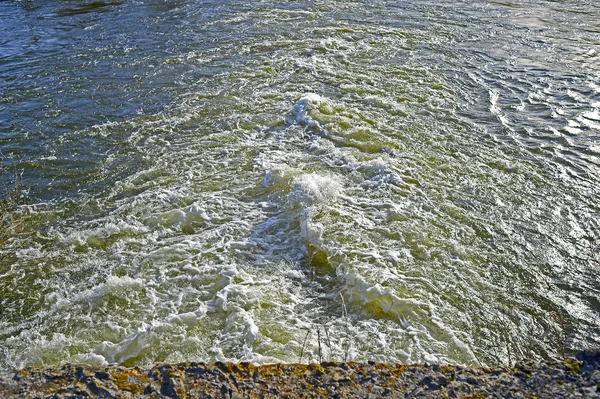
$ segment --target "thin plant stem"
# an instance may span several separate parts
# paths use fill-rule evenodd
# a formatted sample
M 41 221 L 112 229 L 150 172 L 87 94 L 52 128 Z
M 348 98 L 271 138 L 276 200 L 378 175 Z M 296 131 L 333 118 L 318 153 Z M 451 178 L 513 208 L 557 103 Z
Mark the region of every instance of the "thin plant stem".
M 320 334 L 320 329 L 321 328 L 317 327 L 318 346 L 318 351 L 319 363 L 322 363 L 322 352 Z
M 299 363 L 302 363 L 302 359 L 303 355 L 307 340 L 312 330 L 308 329 L 302 346 L 300 355 L 299 359 Z
M 330 338 L 328 332 L 328 330 L 325 325 L 323 327 L 324 329 L 328 347 L 329 349 L 329 361 L 332 361 L 333 352 L 331 343 Z

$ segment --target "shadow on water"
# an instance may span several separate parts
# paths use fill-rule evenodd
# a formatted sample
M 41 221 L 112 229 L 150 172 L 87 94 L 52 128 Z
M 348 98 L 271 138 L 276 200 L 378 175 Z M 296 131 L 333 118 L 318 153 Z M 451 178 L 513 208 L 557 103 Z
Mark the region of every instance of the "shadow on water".
M 123 4 L 121 1 L 108 2 L 96 1 L 91 3 L 83 4 L 79 5 L 75 7 L 65 8 L 58 10 L 55 15 L 60 16 L 71 16 L 81 14 L 85 14 L 93 12 L 104 12 L 105 8 L 110 6 Z

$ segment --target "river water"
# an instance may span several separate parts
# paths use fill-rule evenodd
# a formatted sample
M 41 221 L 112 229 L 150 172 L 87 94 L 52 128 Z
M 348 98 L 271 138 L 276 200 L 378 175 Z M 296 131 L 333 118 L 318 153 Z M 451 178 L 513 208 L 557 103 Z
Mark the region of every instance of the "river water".
M 0 369 L 71 362 L 132 365 L 186 361 L 303 362 L 333 360 L 504 365 L 521 358 L 558 358 L 571 351 L 600 345 L 600 13 L 595 0 L 411 1 L 146 0 L 116 1 L 0 1 L 0 153 L 6 184 L 20 172 L 28 201 L 14 213 L 19 225 L 0 251 Z

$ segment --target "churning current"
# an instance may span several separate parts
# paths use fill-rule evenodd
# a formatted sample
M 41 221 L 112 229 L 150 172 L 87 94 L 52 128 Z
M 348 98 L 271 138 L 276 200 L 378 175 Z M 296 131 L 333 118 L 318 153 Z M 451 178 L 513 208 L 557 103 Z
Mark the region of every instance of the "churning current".
M 573 351 L 600 345 L 600 11 L 595 0 L 402 1 L 156 0 L 98 1 L 0 1 L 0 155 L 6 191 L 18 173 L 26 199 L 12 214 L 15 227 L 0 250 L 0 369 L 71 362 L 144 366 L 160 362 L 200 361 L 297 362 L 372 360 L 392 363 L 435 362 L 469 365 L 506 365 L 523 358 L 559 358 Z

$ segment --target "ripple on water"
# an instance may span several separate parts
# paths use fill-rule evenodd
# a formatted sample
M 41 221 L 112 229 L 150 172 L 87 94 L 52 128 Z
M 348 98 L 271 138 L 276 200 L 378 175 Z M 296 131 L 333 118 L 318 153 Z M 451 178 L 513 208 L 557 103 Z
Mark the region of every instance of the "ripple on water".
M 23 229 L 4 246 L 0 258 L 0 368 L 78 362 L 132 366 L 189 360 L 249 361 L 258 363 L 336 360 L 502 364 L 523 357 L 562 357 L 562 350 L 598 345 L 598 223 L 599 129 L 597 70 L 590 48 L 595 22 L 585 4 L 546 8 L 534 1 L 520 4 L 399 4 L 381 1 L 366 8 L 359 3 L 285 4 L 266 2 L 173 5 L 112 3 L 64 8 L 54 4 L 0 3 L 0 15 L 14 16 L 14 40 L 0 58 L 0 71 L 6 72 L 0 109 L 0 146 L 3 165 L 22 169 L 30 201 L 16 211 Z M 115 11 L 123 22 L 114 28 Z

